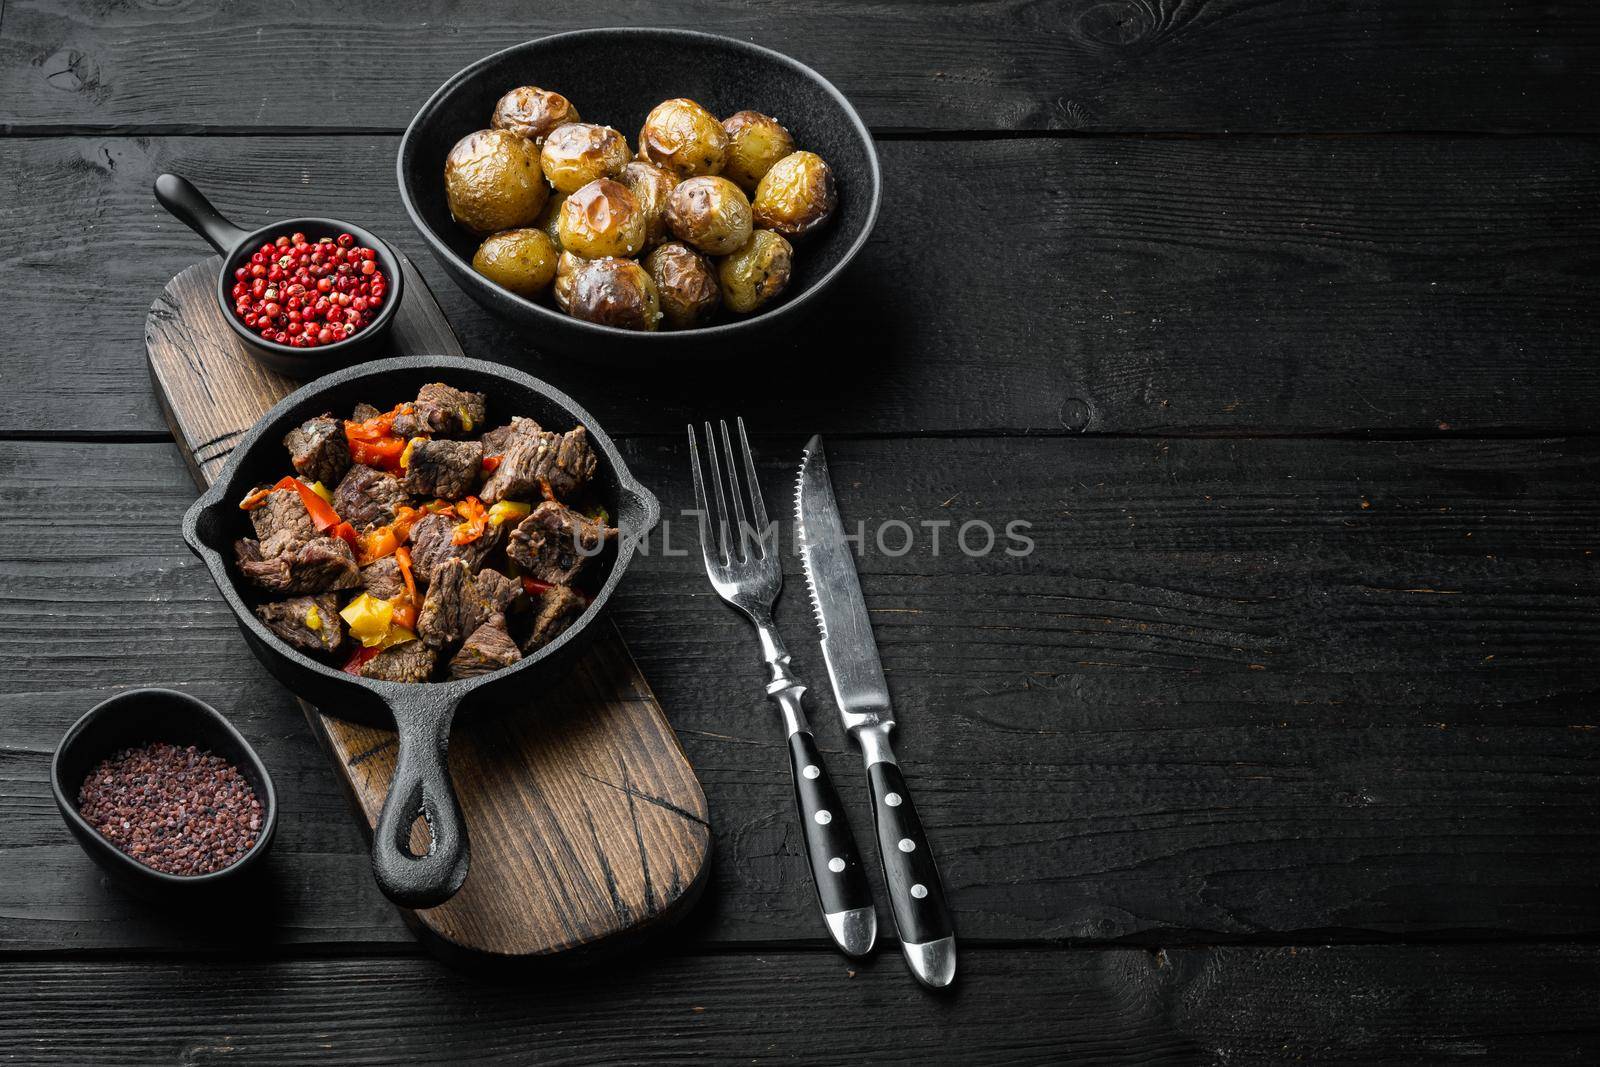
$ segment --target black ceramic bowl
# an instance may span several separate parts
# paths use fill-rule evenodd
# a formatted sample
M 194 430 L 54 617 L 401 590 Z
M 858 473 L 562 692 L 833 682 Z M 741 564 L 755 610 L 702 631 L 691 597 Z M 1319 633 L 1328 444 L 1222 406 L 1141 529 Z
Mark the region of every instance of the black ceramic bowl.
M 369 230 L 336 218 L 308 217 L 282 220 L 248 231 L 227 220 L 189 181 L 173 174 L 161 174 L 153 185 L 158 202 L 220 252 L 223 259 L 216 285 L 216 296 L 222 317 L 251 353 L 270 369 L 297 379 L 309 379 L 372 357 L 391 326 L 404 294 L 404 277 L 400 262 L 390 247 Z M 312 239 L 349 232 L 361 246 L 374 249 L 379 267 L 388 280 L 387 292 L 376 316 L 368 325 L 344 340 L 312 348 L 300 348 L 263 339 L 258 332 L 245 326 L 235 313 L 231 292 L 236 268 L 245 265 L 262 244 L 300 231 Z
M 573 663 L 596 632 L 596 625 L 641 541 L 660 516 L 657 500 L 631 477 L 617 448 L 588 414 L 567 396 L 539 380 L 498 365 L 459 357 L 417 356 L 380 360 L 330 374 L 288 396 L 267 413 L 236 446 L 225 470 L 184 516 L 185 542 L 205 563 L 255 655 L 280 682 L 327 714 L 397 731 L 397 765 L 371 847 L 377 884 L 393 900 L 407 907 L 431 907 L 457 892 L 468 872 L 468 840 L 448 771 L 446 756 L 451 725 L 458 715 L 537 710 L 539 695 Z M 599 464 L 588 486 L 621 531 L 612 548 L 595 560 L 599 584 L 585 613 L 561 635 L 512 666 L 477 678 L 414 684 L 375 681 L 348 674 L 287 644 L 267 629 L 251 609 L 262 595 L 241 581 L 233 561 L 234 539 L 253 535 L 238 502 L 253 486 L 275 482 L 289 470 L 289 455 L 281 443 L 288 430 L 323 412 L 346 413 L 359 401 L 385 408 L 415 397 L 421 385 L 438 381 L 487 394 L 489 425 L 500 425 L 515 415 L 529 416 L 551 431 L 585 425 Z M 428 853 L 412 856 L 407 843 L 414 820 L 421 814 L 432 830 Z
M 55 800 L 68 827 L 87 853 L 126 889 L 149 899 L 192 899 L 237 884 L 257 866 L 273 840 L 277 817 L 277 801 L 271 777 L 250 744 L 218 711 L 198 699 L 174 690 L 150 688 L 127 691 L 98 704 L 70 727 L 57 746 L 51 765 L 51 782 Z M 204 748 L 232 762 L 252 787 L 262 807 L 263 821 L 255 846 L 230 866 L 206 875 L 177 875 L 158 871 L 135 860 L 98 833 L 78 812 L 77 797 L 84 778 L 99 762 L 120 750 L 159 741 Z
M 780 53 L 732 38 L 681 30 L 612 28 L 575 31 L 543 38 L 497 52 L 458 72 L 438 89 L 412 120 L 398 150 L 398 180 L 405 209 L 441 266 L 479 304 L 524 329 L 534 346 L 597 362 L 635 364 L 752 353 L 761 340 L 793 328 L 867 241 L 878 214 L 881 182 L 877 155 L 869 132 L 845 97 L 816 71 Z M 720 117 L 748 108 L 775 116 L 791 131 L 799 148 L 819 153 L 834 171 L 841 198 L 834 216 L 822 229 L 795 242 L 793 279 L 779 301 L 753 316 L 725 318 L 710 326 L 686 331 L 635 332 L 574 319 L 552 305 L 522 298 L 488 281 L 472 269 L 471 258 L 481 240 L 451 220 L 442 183 L 445 157 L 460 137 L 488 127 L 497 99 L 510 89 L 530 83 L 560 92 L 571 100 L 585 121 L 617 127 L 633 145 L 645 117 L 656 104 L 673 97 L 691 97 Z

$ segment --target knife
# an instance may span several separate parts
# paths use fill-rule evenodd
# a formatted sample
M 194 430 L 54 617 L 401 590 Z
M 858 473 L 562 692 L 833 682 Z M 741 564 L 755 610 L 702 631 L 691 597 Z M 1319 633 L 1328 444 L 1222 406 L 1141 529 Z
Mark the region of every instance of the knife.
M 843 725 L 860 745 L 869 780 L 879 854 L 903 951 L 910 970 L 921 983 L 932 988 L 946 987 L 953 980 L 956 962 L 954 930 L 938 870 L 890 743 L 895 718 L 863 595 L 830 480 L 821 436 L 813 436 L 805 447 L 796 487 L 796 515 L 803 568 L 821 637 L 821 646 Z

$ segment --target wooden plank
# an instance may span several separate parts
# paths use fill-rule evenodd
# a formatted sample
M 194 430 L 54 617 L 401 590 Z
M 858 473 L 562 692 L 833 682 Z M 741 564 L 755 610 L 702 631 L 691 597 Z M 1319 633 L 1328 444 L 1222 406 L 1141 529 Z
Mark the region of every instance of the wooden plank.
M 646 960 L 630 968 L 576 973 L 537 987 L 465 982 L 427 961 L 385 958 L 209 963 L 22 960 L 0 969 L 0 1017 L 16 1054 L 38 1064 L 123 1064 L 175 1057 L 183 1062 L 388 1064 L 393 1062 L 686 1063 L 727 1062 L 1045 1064 L 1091 1060 L 1097 1063 L 1316 1063 L 1592 1062 L 1600 1047 L 1593 1003 L 1600 994 L 1600 948 L 1560 944 L 1405 948 L 1393 946 L 1003 952 L 978 948 L 963 955 L 963 978 L 949 997 L 920 992 L 890 959 L 855 965 L 827 953 L 687 956 Z
M 1600 930 L 1600 809 L 1592 666 L 1600 652 L 1600 440 L 833 439 L 828 443 L 847 519 L 941 521 L 947 547 L 961 523 L 1025 518 L 1037 547 L 1030 557 L 935 555 L 923 534 L 904 557 L 873 551 L 860 561 L 902 727 L 899 746 L 939 856 L 963 936 L 977 941 L 1226 938 L 1317 931 L 1317 937 L 1588 934 Z M 235 935 L 147 916 L 102 885 L 61 826 L 42 782 L 58 734 L 83 710 L 119 685 L 178 684 L 226 709 L 261 749 L 291 798 L 273 858 L 286 901 L 253 935 L 266 941 L 344 943 L 404 937 L 366 878 L 360 838 L 343 822 L 341 797 L 289 702 L 246 652 L 206 576 L 180 544 L 177 520 L 191 496 L 170 445 L 0 444 L 0 946 L 227 947 Z M 788 775 L 746 630 L 708 589 L 695 555 L 668 554 L 668 542 L 652 539 L 652 553 L 621 591 L 615 617 L 705 784 L 719 858 L 709 893 L 686 936 L 716 944 L 818 942 L 814 907 L 788 814 Z M 838 732 L 794 563 L 779 622 L 811 684 L 824 753 L 846 793 L 862 788 L 858 758 Z M 662 496 L 675 554 L 695 550 L 679 512 L 690 503 L 677 436 L 632 438 L 622 444 L 635 473 Z M 762 436 L 756 444 L 776 512 L 800 439 Z M 101 506 L 101 518 L 79 522 L 85 500 Z
M 521 714 L 457 725 L 448 756 L 457 798 L 471 836 L 472 868 L 461 890 L 437 908 L 405 913 L 429 946 L 457 960 L 552 958 L 575 952 L 614 951 L 682 918 L 704 889 L 711 842 L 704 794 L 648 685 L 610 622 L 565 679 L 550 686 Z M 201 486 L 219 478 L 235 442 L 298 383 L 264 371 L 224 322 L 213 293 L 221 259 L 212 256 L 175 276 L 150 311 L 146 339 L 151 377 L 184 459 Z M 300 701 L 300 709 L 329 756 L 365 827 L 375 828 L 386 802 L 397 758 L 392 732 L 350 724 Z M 402 260 L 409 294 L 384 342 L 383 355 L 461 355 L 448 324 L 412 266 Z
M 1594 130 L 1594 110 L 1583 102 L 1600 95 L 1600 25 L 1592 6 L 1573 0 L 1528 7 L 1487 0 L 1454 3 L 1446 15 L 1426 0 L 1368 0 L 1332 5 L 1312 0 L 1218 0 L 1206 3 L 1058 0 L 929 5 L 912 0 L 859 5 L 837 0 L 750 8 L 733 0 L 694 0 L 651 7 L 650 23 L 725 33 L 789 52 L 834 79 L 870 122 L 880 127 L 949 130 Z M 482 55 L 528 39 L 581 26 L 636 25 L 638 9 L 622 0 L 526 5 L 507 0 L 476 4 L 408 6 L 403 20 L 380 0 L 328 6 L 299 0 L 264 9 L 241 3 L 197 5 L 177 11 L 79 3 L 9 6 L 0 43 L 0 127 L 16 131 L 98 126 L 174 129 L 268 127 L 287 130 L 400 129 L 439 83 Z M 280 59 L 292 55 L 322 61 L 304 109 L 285 102 Z M 582 86 L 558 86 L 580 103 Z M 369 78 L 382 74 L 382 92 L 373 92 Z
M 810 360 L 843 377 L 824 405 L 794 402 L 821 389 L 756 390 L 708 372 L 631 375 L 529 356 L 530 344 L 475 306 L 429 260 L 389 185 L 393 138 L 347 137 L 0 140 L 0 221 L 13 236 L 0 334 L 13 401 L 0 412 L 0 433 L 159 431 L 164 426 L 135 359 L 143 312 L 168 276 L 195 258 L 201 242 L 152 203 L 150 182 L 166 168 L 187 174 L 243 221 L 281 217 L 312 207 L 369 224 L 404 249 L 427 275 L 469 354 L 510 360 L 568 389 L 613 432 L 680 431 L 686 417 L 735 407 L 773 432 L 1417 432 L 1592 431 L 1600 401 L 1600 287 L 1589 265 L 1600 231 L 1600 142 L 1587 139 L 1109 139 L 883 144 L 887 195 L 879 230 L 822 320 L 765 353 L 763 368 Z M 83 300 L 84 277 L 99 278 L 93 300 Z

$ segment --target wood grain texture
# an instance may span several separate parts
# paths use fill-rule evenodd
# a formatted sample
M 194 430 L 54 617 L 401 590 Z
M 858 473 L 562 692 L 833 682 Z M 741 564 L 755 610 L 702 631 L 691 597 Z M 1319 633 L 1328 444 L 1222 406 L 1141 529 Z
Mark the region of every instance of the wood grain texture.
M 422 961 L 389 958 L 319 959 L 233 964 L 16 961 L 0 970 L 0 1018 L 15 1052 L 36 1064 L 124 1064 L 170 1057 L 187 1064 L 462 1062 L 487 1063 L 737 1063 L 1051 1065 L 1069 1062 L 1152 1064 L 1411 1063 L 1592 1062 L 1600 1047 L 1593 1005 L 1600 992 L 1600 952 L 1593 945 L 1249 948 L 964 953 L 962 979 L 947 996 L 929 996 L 907 981 L 893 958 L 857 965 L 825 953 L 772 952 L 640 960 L 633 968 L 572 975 L 550 984 L 485 985 Z
M 1434 938 L 1600 933 L 1600 771 L 1592 664 L 1600 653 L 1600 571 L 1595 567 L 1600 441 L 1375 441 L 1057 438 L 887 440 L 830 438 L 828 452 L 847 521 L 904 520 L 919 532 L 912 552 L 863 556 L 862 578 L 902 726 L 898 742 L 964 938 L 985 942 L 1430 936 Z M 287 801 L 271 868 L 282 905 L 249 934 L 264 944 L 404 939 L 372 885 L 336 784 L 282 692 L 246 652 L 232 619 L 177 533 L 190 496 L 171 445 L 0 443 L 0 792 L 0 945 L 232 948 L 238 932 L 175 924 L 121 901 L 64 833 L 44 783 L 50 746 L 77 715 L 118 686 L 173 683 L 225 709 L 271 764 Z M 705 900 L 682 934 L 695 944 L 821 943 L 790 806 L 786 761 L 745 626 L 709 591 L 681 511 L 690 504 L 683 444 L 651 436 L 621 442 L 631 470 L 661 497 L 668 522 L 614 602 L 614 616 L 705 785 L 718 858 Z M 813 721 L 831 772 L 850 804 L 863 787 L 859 759 L 839 732 L 794 559 L 778 620 L 813 695 Z M 1027 520 L 1037 548 L 1025 559 L 948 551 L 962 523 Z M 757 438 L 768 502 L 781 509 L 801 439 Z M 99 524 L 60 519 L 87 497 L 110 505 Z M 933 555 L 925 522 L 942 522 L 943 552 Z
M 0 411 L 0 434 L 164 430 L 132 351 L 145 308 L 168 276 L 193 260 L 200 241 L 153 203 L 149 185 L 163 169 L 186 174 L 242 221 L 288 216 L 312 207 L 367 224 L 412 256 L 434 288 L 469 354 L 505 360 L 561 384 L 613 432 L 679 432 L 687 417 L 738 410 L 772 432 L 1297 433 L 1591 432 L 1600 400 L 1600 289 L 1593 250 L 1600 240 L 1600 142 L 1582 139 L 1112 139 L 883 144 L 886 201 L 876 234 L 823 316 L 764 354 L 763 369 L 801 360 L 843 377 L 824 405 L 794 402 L 822 388 L 785 376 L 800 392 L 750 389 L 739 375 L 712 370 L 624 376 L 564 360 L 531 358 L 530 345 L 444 280 L 404 217 L 389 181 L 393 138 L 0 139 L 0 221 L 15 238 L 5 266 L 10 295 L 0 329 L 13 402 Z M 105 281 L 95 301 L 80 303 L 75 279 L 94 273 Z
M 647 685 L 610 623 L 567 680 L 542 697 L 538 713 L 457 728 L 450 750 L 451 773 L 472 839 L 472 868 L 465 887 L 444 905 L 406 915 L 431 944 L 470 956 L 543 957 L 635 940 L 644 932 L 682 917 L 704 886 L 710 839 L 704 794 Z M 296 383 L 261 370 L 223 320 L 213 292 L 220 260 L 214 256 L 177 275 L 151 309 L 146 338 L 151 373 L 180 449 L 202 486 L 219 476 L 236 440 Z M 376 825 L 393 775 L 396 752 L 392 733 L 342 722 L 299 703 L 369 828 Z M 403 263 L 410 285 L 383 355 L 461 355 L 448 326 L 414 269 Z
M 1595 129 L 1594 110 L 1583 103 L 1600 95 L 1600 20 L 1582 0 L 1526 6 L 1483 0 L 1452 3 L 1447 13 L 1425 0 L 1362 0 L 1334 5 L 1311 0 L 1010 0 L 936 5 L 900 0 L 863 5 L 831 0 L 804 5 L 693 0 L 650 8 L 647 23 L 719 32 L 786 51 L 832 78 L 876 127 L 920 130 L 1507 130 Z M 112 7 L 83 0 L 68 4 L 8 4 L 0 47 L 0 130 L 46 130 L 92 126 L 174 130 L 263 127 L 290 130 L 400 129 L 434 89 L 458 69 L 492 51 L 553 32 L 588 26 L 640 25 L 638 7 L 619 0 L 561 0 L 532 7 L 509 0 L 484 3 L 407 5 L 403 13 L 378 0 L 331 6 L 295 0 L 264 9 L 244 3 Z M 305 53 L 308 42 L 327 43 L 333 56 L 304 110 L 273 93 L 280 55 Z M 384 90 L 374 95 L 361 79 L 381 70 Z M 556 86 L 583 109 L 583 86 Z

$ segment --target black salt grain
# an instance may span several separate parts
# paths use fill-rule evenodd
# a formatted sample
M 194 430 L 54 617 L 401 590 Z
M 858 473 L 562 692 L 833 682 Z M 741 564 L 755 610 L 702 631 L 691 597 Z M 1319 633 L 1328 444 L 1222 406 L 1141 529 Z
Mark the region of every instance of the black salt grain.
M 160 742 L 120 751 L 90 771 L 79 790 L 79 814 L 121 851 L 148 867 L 170 874 L 199 875 L 222 870 L 243 857 L 255 845 L 262 820 L 261 804 L 249 783 L 232 763 L 207 751 Z

